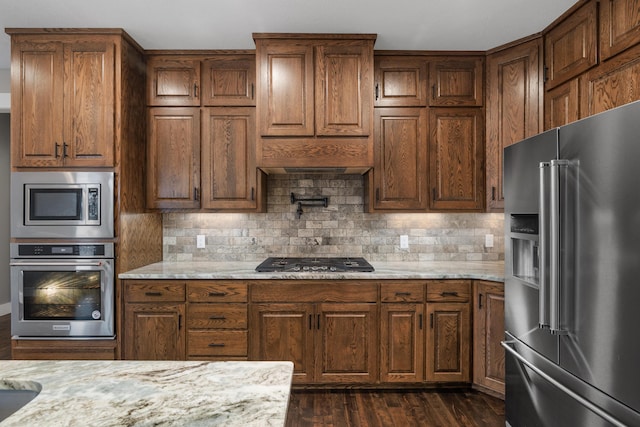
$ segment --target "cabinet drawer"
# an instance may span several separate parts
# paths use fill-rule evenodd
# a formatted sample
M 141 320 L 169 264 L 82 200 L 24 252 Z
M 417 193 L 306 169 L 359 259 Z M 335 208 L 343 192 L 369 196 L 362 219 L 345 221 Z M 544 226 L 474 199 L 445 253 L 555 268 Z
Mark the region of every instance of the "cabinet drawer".
M 230 331 L 192 330 L 188 332 L 188 356 L 247 356 L 247 331 Z
M 187 284 L 188 288 L 187 295 L 188 301 L 193 302 L 247 302 L 247 283 L 208 281 L 194 281 Z
M 154 301 L 171 302 L 183 302 L 185 299 L 185 285 L 184 281 L 160 281 L 154 280 L 152 281 L 137 281 L 125 282 L 124 297 L 126 302 L 150 302 Z
M 427 284 L 427 301 L 432 302 L 466 302 L 470 300 L 470 290 L 471 282 L 467 280 L 444 280 L 440 281 L 437 280 L 431 281 Z
M 424 283 L 413 283 L 399 282 L 397 283 L 383 283 L 381 286 L 381 302 L 387 303 L 390 302 L 424 302 L 425 287 Z
M 247 329 L 247 305 L 240 303 L 223 303 L 219 304 L 213 303 L 208 303 L 204 304 L 188 304 L 187 327 L 190 329 Z

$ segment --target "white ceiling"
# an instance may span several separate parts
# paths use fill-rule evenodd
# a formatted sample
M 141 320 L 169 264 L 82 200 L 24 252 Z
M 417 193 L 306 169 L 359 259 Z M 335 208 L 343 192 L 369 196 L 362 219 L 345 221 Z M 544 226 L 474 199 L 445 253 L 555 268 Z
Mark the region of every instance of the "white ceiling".
M 254 49 L 251 32 L 350 33 L 378 33 L 375 50 L 486 50 L 541 31 L 578 1 L 575 0 L 179 0 L 0 0 L 0 28 L 17 27 L 105 27 L 124 28 L 144 49 Z M 0 36 L 0 68 L 10 68 L 10 40 L 3 30 Z

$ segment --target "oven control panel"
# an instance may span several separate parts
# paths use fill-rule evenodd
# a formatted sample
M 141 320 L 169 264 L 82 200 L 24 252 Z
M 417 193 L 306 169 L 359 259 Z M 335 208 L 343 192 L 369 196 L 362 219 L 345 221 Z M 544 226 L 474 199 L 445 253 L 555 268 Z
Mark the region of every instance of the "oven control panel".
M 57 243 L 53 244 L 49 243 L 12 243 L 10 246 L 11 258 L 35 258 L 42 257 L 55 258 L 59 257 L 64 258 L 72 257 L 77 258 L 113 258 L 113 243 L 89 243 L 85 244 L 69 243 Z

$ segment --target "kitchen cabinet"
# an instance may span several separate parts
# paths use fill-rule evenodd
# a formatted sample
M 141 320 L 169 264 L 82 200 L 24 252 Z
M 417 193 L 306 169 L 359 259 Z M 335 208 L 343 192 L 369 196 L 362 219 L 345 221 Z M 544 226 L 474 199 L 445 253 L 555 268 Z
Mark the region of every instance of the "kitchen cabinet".
M 185 360 L 185 329 L 184 325 L 185 307 L 185 285 L 183 281 L 161 280 L 157 281 L 138 281 L 124 282 L 124 358 L 135 360 Z
M 639 45 L 620 54 L 581 76 L 580 81 L 580 118 L 584 118 L 640 99 L 640 45 Z
M 375 108 L 374 153 L 375 164 L 373 170 L 369 171 L 365 179 L 366 183 L 365 196 L 367 200 L 366 207 L 367 211 L 386 210 L 406 210 L 425 211 L 428 203 L 427 162 L 427 110 L 423 108 Z
M 457 106 L 479 107 L 483 105 L 484 97 L 484 58 L 480 56 L 455 57 L 437 57 L 429 59 L 429 83 L 431 94 L 429 105 L 434 107 Z
M 257 141 L 258 166 L 265 168 L 300 167 L 354 167 L 367 169 L 372 166 L 373 76 L 373 50 L 375 35 L 287 34 L 259 33 L 253 35 L 256 45 L 257 71 L 257 113 L 259 125 L 259 133 Z
M 473 323 L 474 327 L 473 340 L 473 385 L 483 391 L 488 391 L 503 397 L 505 392 L 505 352 L 500 343 L 504 338 L 504 284 L 500 283 L 483 281 L 473 281 Z
M 486 128 L 485 132 L 486 176 L 486 211 L 499 212 L 504 209 L 502 158 L 504 148 L 523 139 L 534 135 L 542 131 L 543 104 L 542 43 L 540 36 L 486 55 Z
M 600 0 L 599 5 L 599 12 L 600 56 L 601 60 L 606 60 L 635 45 L 640 43 L 640 22 L 637 11 L 640 10 L 640 0 Z
M 426 314 L 428 325 L 426 329 L 426 380 L 441 382 L 471 382 L 471 310 L 470 306 L 471 286 L 470 280 L 448 280 L 446 281 L 430 281 L 427 285 L 427 295 Z
M 579 82 L 580 78 L 576 77 L 566 82 L 547 91 L 545 95 L 545 130 L 551 129 L 557 127 L 576 121 L 580 118 L 579 101 Z
M 545 44 L 545 68 L 546 90 L 550 89 L 586 71 L 598 63 L 597 42 L 598 38 L 597 15 L 597 1 L 591 0 L 549 30 L 544 34 Z
M 416 283 L 398 282 L 383 282 L 380 287 L 381 312 L 380 325 L 380 383 L 419 383 L 424 381 L 424 339 L 425 335 L 424 326 L 424 302 L 425 284 L 421 282 Z
M 188 360 L 246 360 L 248 353 L 248 288 L 246 283 L 240 283 L 232 281 L 188 281 L 187 286 L 187 314 L 186 318 L 187 338 L 187 349 L 186 354 Z
M 250 328 L 251 333 L 250 360 L 291 360 L 294 364 L 294 383 L 314 384 L 357 383 L 376 383 L 378 376 L 378 338 L 377 284 L 348 284 L 336 282 L 324 283 L 298 283 L 294 281 L 276 282 L 261 282 L 252 285 L 252 305 L 250 309 Z
M 116 343 L 113 339 L 99 340 L 40 339 L 38 340 L 30 339 L 11 339 L 11 360 L 114 360 L 118 359 L 117 354 Z
M 429 184 L 431 191 L 429 209 L 435 211 L 439 210 L 474 211 L 478 212 L 483 210 L 484 198 L 484 130 L 482 109 L 476 108 L 452 108 L 441 107 L 429 109 Z
M 427 105 L 427 58 L 423 56 L 392 56 L 376 55 L 374 59 L 375 65 L 374 73 L 375 79 L 375 92 L 374 107 L 418 107 Z
M 12 151 L 12 167 L 114 167 L 116 104 L 116 76 L 121 77 L 116 71 L 116 62 L 120 65 L 120 57 L 116 58 L 116 50 L 120 53 L 123 40 L 115 31 L 108 34 L 91 34 L 85 31 L 80 34 L 47 34 L 34 29 L 32 34 L 24 30 L 6 30 L 12 37 L 12 67 L 17 78 L 12 79 L 11 138 L 13 142 Z
M 200 106 L 201 90 L 200 76 L 201 68 L 199 59 L 182 58 L 178 56 L 149 56 L 147 63 L 147 105 L 152 106 Z
M 255 92 L 256 74 L 256 65 L 255 54 L 227 54 L 223 55 L 215 55 L 202 60 L 202 106 L 256 106 Z
M 200 110 L 196 107 L 157 107 L 148 109 L 147 170 L 147 207 L 155 209 L 177 208 L 182 209 L 196 209 L 200 207 Z

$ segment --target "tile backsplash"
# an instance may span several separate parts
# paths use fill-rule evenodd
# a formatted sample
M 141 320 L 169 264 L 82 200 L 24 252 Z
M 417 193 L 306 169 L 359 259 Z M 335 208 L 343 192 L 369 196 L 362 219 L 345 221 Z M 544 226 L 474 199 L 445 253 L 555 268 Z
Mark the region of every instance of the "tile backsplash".
M 165 261 L 261 261 L 270 256 L 362 256 L 371 261 L 429 261 L 434 260 L 453 261 L 495 261 L 504 259 L 503 214 L 447 213 L 401 214 L 363 213 L 364 179 L 361 175 L 293 174 L 289 175 L 272 175 L 268 177 L 267 213 L 168 213 L 163 215 L 163 256 Z M 300 198 L 328 197 L 328 206 L 302 206 L 303 212 L 298 219 L 297 204 L 291 204 L 291 193 Z M 196 235 L 205 235 L 206 248 L 196 248 Z M 400 249 L 400 235 L 408 235 L 409 249 Z M 494 235 L 494 247 L 485 248 L 485 237 L 488 233 Z

